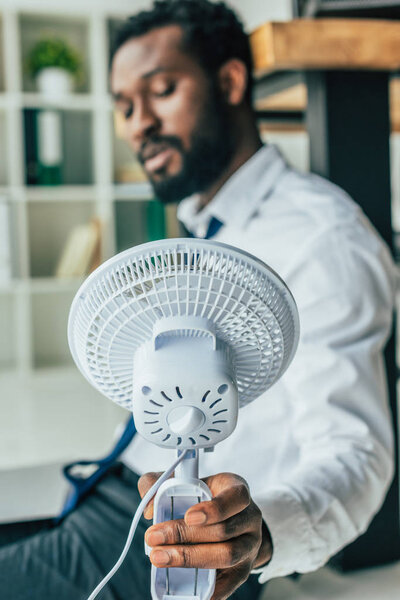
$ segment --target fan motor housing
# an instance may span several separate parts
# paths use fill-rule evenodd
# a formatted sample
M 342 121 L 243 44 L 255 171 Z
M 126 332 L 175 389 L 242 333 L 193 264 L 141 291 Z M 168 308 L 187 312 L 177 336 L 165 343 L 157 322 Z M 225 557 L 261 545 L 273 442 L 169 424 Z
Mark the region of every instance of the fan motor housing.
M 200 448 L 213 446 L 229 436 L 236 427 L 238 412 L 238 391 L 233 375 L 233 367 L 228 346 L 215 337 L 209 324 L 203 328 L 183 325 L 172 327 L 170 320 L 157 330 L 153 338 L 136 351 L 134 358 L 133 413 L 138 432 L 147 440 L 160 446 L 172 448 Z

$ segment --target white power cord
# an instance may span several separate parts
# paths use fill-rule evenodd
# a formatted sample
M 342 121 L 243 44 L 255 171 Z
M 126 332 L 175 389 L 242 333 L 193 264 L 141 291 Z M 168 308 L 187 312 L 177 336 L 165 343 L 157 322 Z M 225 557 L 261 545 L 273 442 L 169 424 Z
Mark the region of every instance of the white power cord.
M 171 466 L 153 485 L 145 495 L 141 501 L 134 515 L 124 548 L 118 560 L 113 567 L 93 591 L 88 598 L 88 600 L 94 600 L 109 581 L 121 566 L 128 552 L 132 542 L 137 526 L 146 506 L 155 494 L 162 483 L 168 479 L 180 463 L 186 456 L 189 450 L 185 450 Z

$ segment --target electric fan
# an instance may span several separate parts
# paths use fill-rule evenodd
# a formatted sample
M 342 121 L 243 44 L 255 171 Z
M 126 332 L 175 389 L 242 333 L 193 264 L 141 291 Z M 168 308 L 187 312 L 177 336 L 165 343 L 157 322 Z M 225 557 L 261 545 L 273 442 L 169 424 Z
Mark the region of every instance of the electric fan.
M 158 489 L 154 505 L 154 523 L 182 518 L 189 507 L 198 502 L 211 499 L 211 492 L 198 477 L 199 449 L 209 450 L 232 433 L 236 425 L 238 409 L 261 395 L 285 372 L 296 350 L 299 330 L 297 309 L 293 297 L 284 283 L 267 265 L 249 254 L 228 245 L 200 239 L 171 239 L 147 243 L 121 253 L 106 262 L 90 275 L 78 291 L 71 308 L 68 330 L 70 348 L 77 366 L 92 385 L 111 400 L 132 411 L 138 432 L 147 440 L 157 445 L 178 450 L 175 477 L 164 481 Z M 151 587 L 153 600 L 210 600 L 215 584 L 215 571 L 206 569 L 158 568 L 152 566 Z

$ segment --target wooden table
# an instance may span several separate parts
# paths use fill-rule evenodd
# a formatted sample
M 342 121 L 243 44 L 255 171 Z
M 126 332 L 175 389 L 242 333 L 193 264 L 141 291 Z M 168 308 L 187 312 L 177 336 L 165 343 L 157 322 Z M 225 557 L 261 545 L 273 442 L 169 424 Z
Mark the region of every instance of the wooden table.
M 300 19 L 289 22 L 266 23 L 252 33 L 251 40 L 256 72 L 256 102 L 259 109 L 267 109 L 269 96 L 285 90 L 288 104 L 297 102 L 298 109 L 305 108 L 306 124 L 310 137 L 310 160 L 311 170 L 327 177 L 345 189 L 362 207 L 387 242 L 392 246 L 392 233 L 390 204 L 391 192 L 389 138 L 391 126 L 389 95 L 389 80 L 400 68 L 400 22 L 379 20 L 339 19 Z M 397 104 L 392 107 L 392 118 L 400 119 L 400 110 Z M 395 93 L 398 98 L 400 89 L 397 84 Z

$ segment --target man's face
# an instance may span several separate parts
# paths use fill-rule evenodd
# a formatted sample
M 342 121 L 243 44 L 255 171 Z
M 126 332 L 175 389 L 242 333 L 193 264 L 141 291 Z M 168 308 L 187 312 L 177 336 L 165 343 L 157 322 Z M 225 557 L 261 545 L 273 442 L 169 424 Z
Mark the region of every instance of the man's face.
M 167 26 L 128 41 L 117 52 L 113 60 L 111 75 L 111 86 L 117 110 L 122 112 L 126 127 L 126 138 L 144 168 L 159 199 L 165 202 L 178 201 L 193 193 L 206 191 L 223 173 L 233 156 L 234 146 L 227 106 L 216 84 L 210 81 L 200 64 L 182 49 L 182 29 L 178 26 Z

